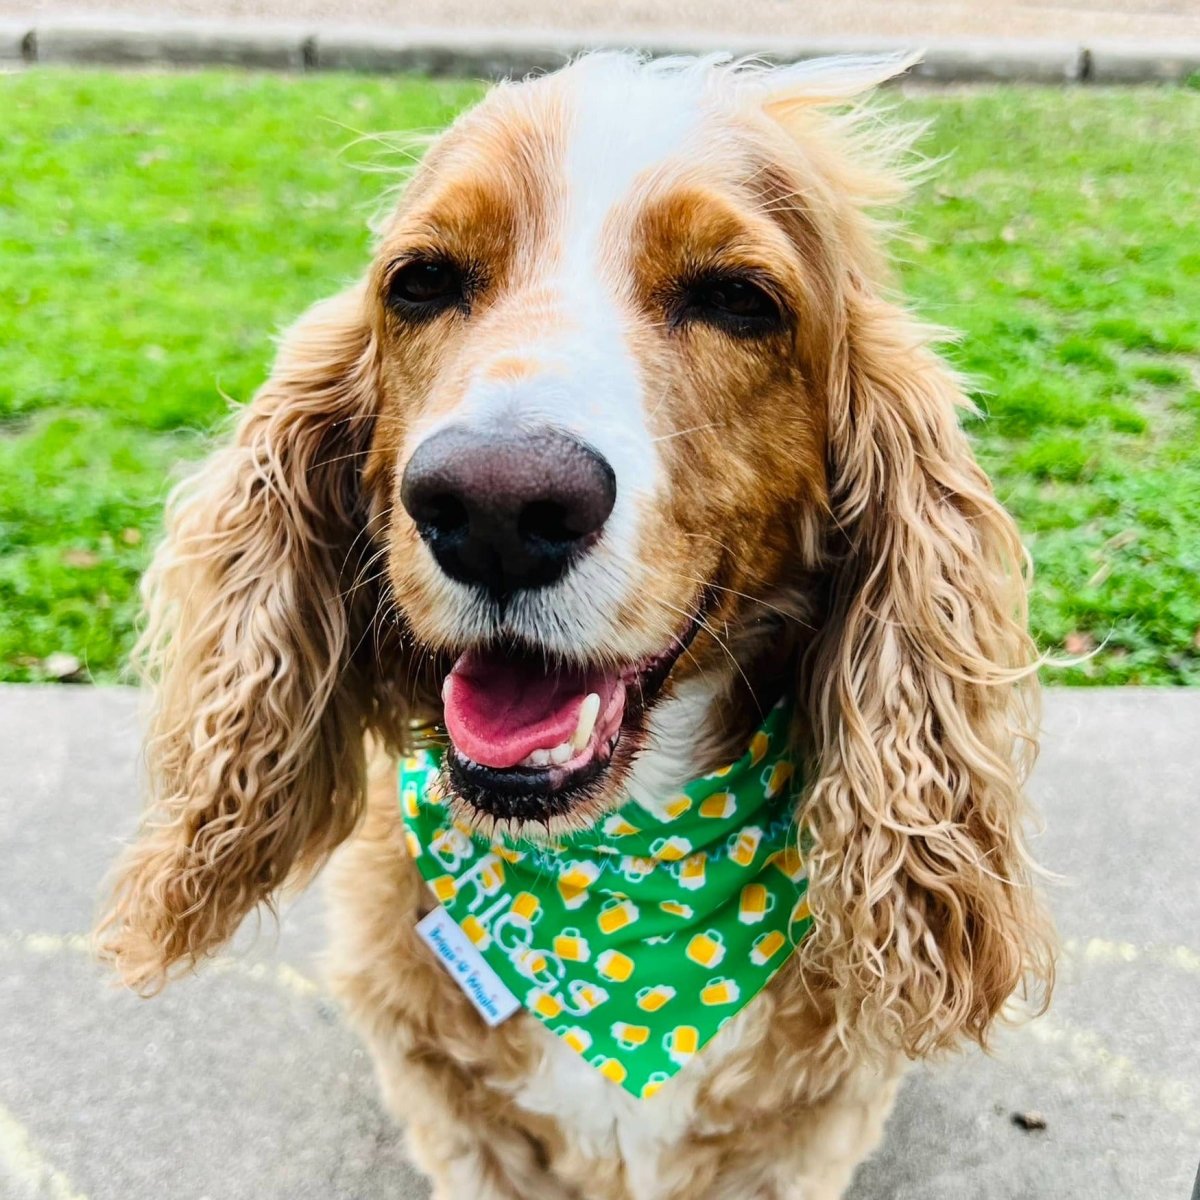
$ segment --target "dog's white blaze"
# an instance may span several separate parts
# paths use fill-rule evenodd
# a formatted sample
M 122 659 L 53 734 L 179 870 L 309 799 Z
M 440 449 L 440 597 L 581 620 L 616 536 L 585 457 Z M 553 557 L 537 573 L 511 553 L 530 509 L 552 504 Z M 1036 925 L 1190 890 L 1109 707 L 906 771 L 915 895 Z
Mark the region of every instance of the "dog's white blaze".
M 639 515 L 655 503 L 666 480 L 647 417 L 654 406 L 627 341 L 628 231 L 618 222 L 634 213 L 639 192 L 658 166 L 683 154 L 701 127 L 703 72 L 655 72 L 634 68 L 627 57 L 597 54 L 572 73 L 560 207 L 549 216 L 558 231 L 550 239 L 562 247 L 545 282 L 564 321 L 504 349 L 505 353 L 539 363 L 539 374 L 514 382 L 489 379 L 483 363 L 454 412 L 417 431 L 406 452 L 447 424 L 469 423 L 483 430 L 553 425 L 574 435 L 605 457 L 616 476 L 616 502 L 599 541 L 558 584 L 513 598 L 504 618 L 509 631 L 534 639 L 551 652 L 576 655 L 601 646 L 613 648 L 616 615 L 647 578 L 638 551 Z M 470 588 L 439 583 L 446 641 L 481 637 L 492 631 Z

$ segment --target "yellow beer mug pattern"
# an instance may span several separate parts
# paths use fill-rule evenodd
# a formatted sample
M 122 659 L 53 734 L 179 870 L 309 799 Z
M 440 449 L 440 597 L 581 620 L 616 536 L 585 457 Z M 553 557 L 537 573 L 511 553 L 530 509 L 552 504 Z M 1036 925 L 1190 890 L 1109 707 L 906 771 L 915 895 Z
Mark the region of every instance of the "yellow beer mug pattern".
M 525 1007 L 534 1013 L 544 1018 L 554 1018 L 563 1014 L 564 1007 L 558 996 L 541 988 L 532 988 L 526 995 Z
M 759 882 L 751 882 L 742 888 L 739 899 L 738 918 L 743 925 L 760 924 L 774 908 L 776 897 L 765 885 Z
M 707 819 L 726 819 L 732 816 L 736 810 L 736 797 L 728 791 L 721 791 L 714 794 L 703 801 L 698 809 L 700 817 Z
M 557 882 L 557 890 L 565 907 L 572 910 L 579 908 L 586 902 L 589 888 L 594 884 L 599 876 L 599 868 L 593 863 L 572 861 L 559 876 Z
M 699 1048 L 699 1032 L 696 1027 L 689 1025 L 682 1025 L 674 1028 L 664 1036 L 663 1045 L 672 1061 L 681 1065 L 691 1059 L 696 1053 Z
M 674 821 L 689 811 L 692 806 L 692 799 L 683 793 L 670 798 L 663 809 L 667 820 Z
M 729 838 L 729 856 L 732 861 L 746 868 L 752 864 L 763 836 L 763 830 L 757 826 L 750 825 Z
M 601 931 L 607 934 L 612 934 L 636 922 L 639 916 L 639 909 L 632 901 L 625 897 L 612 896 L 605 900 L 597 917 L 597 923 Z
M 612 982 L 623 982 L 628 980 L 634 972 L 635 966 L 634 962 L 628 955 L 613 949 L 607 949 L 598 956 L 596 964 L 598 973 L 605 979 Z
M 651 1074 L 643 1085 L 640 1094 L 642 1099 L 648 1099 L 658 1093 L 670 1077 L 666 1072 L 658 1071 Z
M 689 856 L 679 864 L 677 879 L 681 886 L 688 890 L 695 891 L 702 889 L 705 885 L 707 876 L 707 855 L 703 852 L 698 852 Z
M 636 835 L 641 832 L 639 828 L 620 813 L 614 813 L 606 818 L 602 826 L 603 831 L 607 836 L 618 838 Z
M 758 765 L 764 757 L 769 746 L 769 738 L 760 730 L 755 733 L 748 747 L 748 753 L 750 757 L 751 765 Z
M 681 918 L 686 920 L 691 919 L 694 914 L 694 910 L 690 905 L 673 900 L 664 900 L 659 903 L 659 907 L 661 911 L 669 915 Z
M 578 980 L 572 980 L 568 987 L 568 993 L 573 1005 L 579 1013 L 587 1013 L 599 1007 L 609 999 L 609 993 L 603 987 Z
M 586 962 L 590 960 L 590 947 L 586 938 L 574 927 L 567 927 L 553 938 L 553 951 L 559 958 L 573 962 Z
M 438 900 L 445 904 L 457 895 L 457 884 L 452 875 L 444 874 L 430 881 L 431 888 Z
M 722 977 L 710 980 L 701 991 L 700 995 L 701 1003 L 710 1006 L 718 1006 L 736 1002 L 740 996 L 740 989 L 736 981 Z
M 650 1036 L 650 1029 L 644 1025 L 631 1024 L 623 1021 L 612 1022 L 610 1030 L 612 1036 L 623 1049 L 632 1050 L 646 1043 Z
M 639 1008 L 648 1012 L 656 1012 L 672 1000 L 676 994 L 675 987 L 664 984 L 642 987 L 636 994 L 636 1001 Z
M 692 851 L 692 845 L 686 837 L 676 835 L 657 839 L 651 843 L 650 852 L 655 859 L 667 862 L 676 862 L 686 857 Z
M 524 891 L 517 894 L 513 901 L 510 911 L 513 915 L 520 917 L 530 924 L 536 924 L 542 917 L 542 907 L 540 901 L 531 893 Z
M 492 939 L 489 931 L 475 915 L 469 915 L 461 921 L 460 926 L 474 945 L 478 948 L 483 949 L 490 945 Z
M 754 964 L 760 966 L 764 965 L 770 961 L 786 943 L 786 937 L 779 929 L 762 932 L 753 942 L 749 957 Z
M 798 882 L 806 878 L 806 867 L 802 856 L 797 846 L 787 846 L 781 850 L 774 853 L 768 858 L 768 864 L 779 870 L 793 882 Z
M 762 779 L 765 795 L 768 800 L 774 799 L 784 791 L 791 779 L 793 770 L 792 764 L 785 760 L 781 760 L 763 773 Z
M 591 1064 L 597 1068 L 601 1074 L 613 1082 L 619 1084 L 624 1083 L 627 1076 L 627 1069 L 615 1058 L 601 1055 L 592 1059 Z
M 717 966 L 723 961 L 726 952 L 723 935 L 717 930 L 710 929 L 692 936 L 687 945 L 686 956 L 697 964 L 708 967 Z
M 585 1053 L 592 1047 L 593 1039 L 589 1033 L 577 1025 L 556 1027 L 554 1032 L 560 1036 L 572 1049 L 581 1054 Z

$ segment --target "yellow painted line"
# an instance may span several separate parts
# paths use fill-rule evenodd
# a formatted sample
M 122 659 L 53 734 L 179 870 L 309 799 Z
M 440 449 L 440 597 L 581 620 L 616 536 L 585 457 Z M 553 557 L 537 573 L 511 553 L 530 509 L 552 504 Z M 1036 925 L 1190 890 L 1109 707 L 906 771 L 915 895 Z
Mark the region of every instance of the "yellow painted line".
M 1180 1119 L 1192 1130 L 1200 1131 L 1200 1109 L 1193 1086 L 1178 1080 L 1152 1076 L 1140 1070 L 1131 1059 L 1111 1051 L 1097 1034 L 1085 1029 L 1078 1029 L 1048 1014 L 1023 1027 L 1025 1033 L 1058 1052 L 1071 1064 L 1097 1079 L 1119 1097 L 1145 1099 Z
M 213 958 L 206 964 L 214 973 L 227 973 L 258 982 L 268 982 L 299 996 L 310 996 L 320 992 L 319 984 L 286 963 L 252 963 L 228 956 Z M 66 952 L 89 956 L 93 953 L 90 938 L 80 934 L 69 934 L 19 933 L 0 934 L 0 951 L 21 951 L 47 957 Z
M 1186 973 L 1200 975 L 1200 953 L 1186 946 L 1157 944 L 1139 946 L 1133 943 L 1093 938 L 1088 940 L 1070 939 L 1064 942 L 1063 949 L 1069 956 L 1091 963 L 1132 963 L 1148 960 L 1161 963 Z
M 38 1150 L 27 1129 L 9 1110 L 0 1104 L 0 1173 L 11 1179 L 31 1197 L 48 1197 L 52 1200 L 89 1200 L 82 1192 L 78 1192 L 64 1174 L 45 1160 Z

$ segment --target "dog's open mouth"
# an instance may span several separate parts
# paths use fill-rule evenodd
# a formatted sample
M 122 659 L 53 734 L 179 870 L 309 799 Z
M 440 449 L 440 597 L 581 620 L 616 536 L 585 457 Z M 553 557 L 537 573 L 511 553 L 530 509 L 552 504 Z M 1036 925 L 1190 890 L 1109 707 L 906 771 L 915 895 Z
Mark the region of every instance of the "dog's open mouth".
M 675 664 L 695 635 L 702 619 L 699 610 L 665 650 L 624 667 L 556 663 L 535 649 L 472 649 L 460 656 L 443 683 L 444 719 L 450 743 L 447 763 L 454 791 L 475 807 L 498 819 L 542 821 L 568 811 L 576 799 L 587 792 L 623 750 L 630 752 L 644 729 L 645 717 Z

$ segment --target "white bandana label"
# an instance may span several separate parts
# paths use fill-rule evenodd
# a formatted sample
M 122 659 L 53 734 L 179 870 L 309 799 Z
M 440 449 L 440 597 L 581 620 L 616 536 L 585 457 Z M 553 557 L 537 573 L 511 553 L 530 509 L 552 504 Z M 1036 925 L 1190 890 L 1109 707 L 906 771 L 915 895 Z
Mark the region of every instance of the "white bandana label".
M 489 1026 L 499 1025 L 520 1007 L 520 1002 L 486 961 L 445 908 L 438 905 L 415 926 L 419 935 L 433 951 L 441 964 L 471 1002 Z

